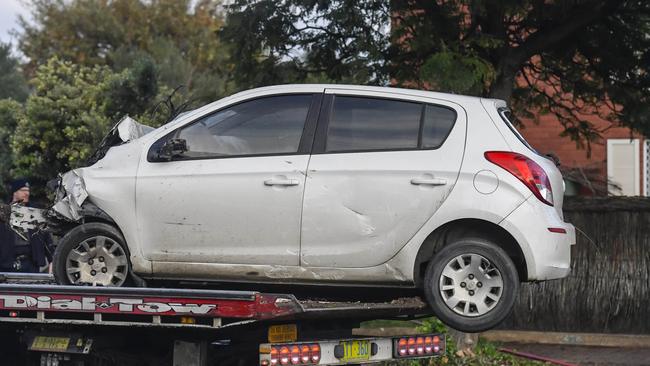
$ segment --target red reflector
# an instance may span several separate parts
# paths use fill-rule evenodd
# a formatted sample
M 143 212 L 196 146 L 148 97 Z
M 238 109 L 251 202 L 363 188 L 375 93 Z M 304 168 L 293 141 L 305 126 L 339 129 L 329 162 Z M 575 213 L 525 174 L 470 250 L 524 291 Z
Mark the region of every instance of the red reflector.
M 558 228 L 550 227 L 547 229 L 551 232 L 555 233 L 559 233 L 566 234 L 566 230 L 562 228 Z
M 19 313 L 16 311 L 10 311 L 9 313 L 9 317 L 16 318 L 14 317 L 18 317 Z
M 268 366 L 270 365 L 268 360 L 262 360 L 260 364 L 260 366 Z

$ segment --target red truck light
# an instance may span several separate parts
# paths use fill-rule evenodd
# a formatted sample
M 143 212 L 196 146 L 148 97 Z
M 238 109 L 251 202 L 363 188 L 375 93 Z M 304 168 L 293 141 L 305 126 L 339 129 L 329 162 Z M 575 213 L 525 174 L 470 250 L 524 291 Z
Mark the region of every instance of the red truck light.
M 320 346 L 317 344 L 289 344 L 287 345 L 272 346 L 270 350 L 270 363 L 265 360 L 261 362 L 261 366 L 290 365 L 315 365 L 319 363 L 321 356 Z
M 404 337 L 393 339 L 394 349 L 394 357 L 399 358 L 405 358 L 422 357 L 438 355 L 444 352 L 444 344 L 438 335 L 425 335 L 427 336 Z

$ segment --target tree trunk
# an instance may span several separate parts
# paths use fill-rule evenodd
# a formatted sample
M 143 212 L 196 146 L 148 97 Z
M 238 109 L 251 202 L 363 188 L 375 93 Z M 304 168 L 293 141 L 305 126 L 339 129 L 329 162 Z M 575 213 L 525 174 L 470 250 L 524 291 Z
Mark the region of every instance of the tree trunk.
M 499 72 L 495 81 L 491 86 L 488 96 L 491 98 L 500 99 L 506 101 L 508 104 L 511 99 L 515 83 L 516 68 L 512 70 L 502 70 Z
M 448 337 L 447 342 L 452 342 L 456 345 L 457 355 L 460 357 L 472 356 L 474 354 L 473 350 L 476 348 L 479 338 L 479 333 L 467 333 L 461 332 L 451 328 L 448 328 Z

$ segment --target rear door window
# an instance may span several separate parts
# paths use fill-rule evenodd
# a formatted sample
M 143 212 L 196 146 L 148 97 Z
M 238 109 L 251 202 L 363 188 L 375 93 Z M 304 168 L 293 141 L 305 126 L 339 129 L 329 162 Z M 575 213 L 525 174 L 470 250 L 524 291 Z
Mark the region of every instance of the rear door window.
M 456 120 L 456 112 L 450 108 L 422 103 L 365 97 L 335 96 L 333 103 L 327 133 L 325 152 L 334 152 L 433 149 L 439 148 L 444 142 L 451 131 Z
M 418 139 L 422 109 L 421 104 L 417 103 L 363 97 L 335 96 L 327 134 L 326 151 L 330 152 L 343 151 L 361 151 L 407 149 L 414 149 L 418 147 Z

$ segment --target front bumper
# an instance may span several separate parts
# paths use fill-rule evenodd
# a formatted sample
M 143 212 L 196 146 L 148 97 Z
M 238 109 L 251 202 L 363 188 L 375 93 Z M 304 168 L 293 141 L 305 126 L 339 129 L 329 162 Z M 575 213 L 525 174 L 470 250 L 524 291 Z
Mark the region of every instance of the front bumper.
M 571 246 L 576 244 L 575 226 L 565 222 L 559 216 L 554 208 L 542 203 L 534 196 L 530 196 L 525 202 L 516 209 L 499 224 L 511 234 L 520 245 L 526 261 L 528 281 L 557 279 L 567 277 L 571 269 Z M 566 232 L 552 232 L 548 228 L 562 229 Z

